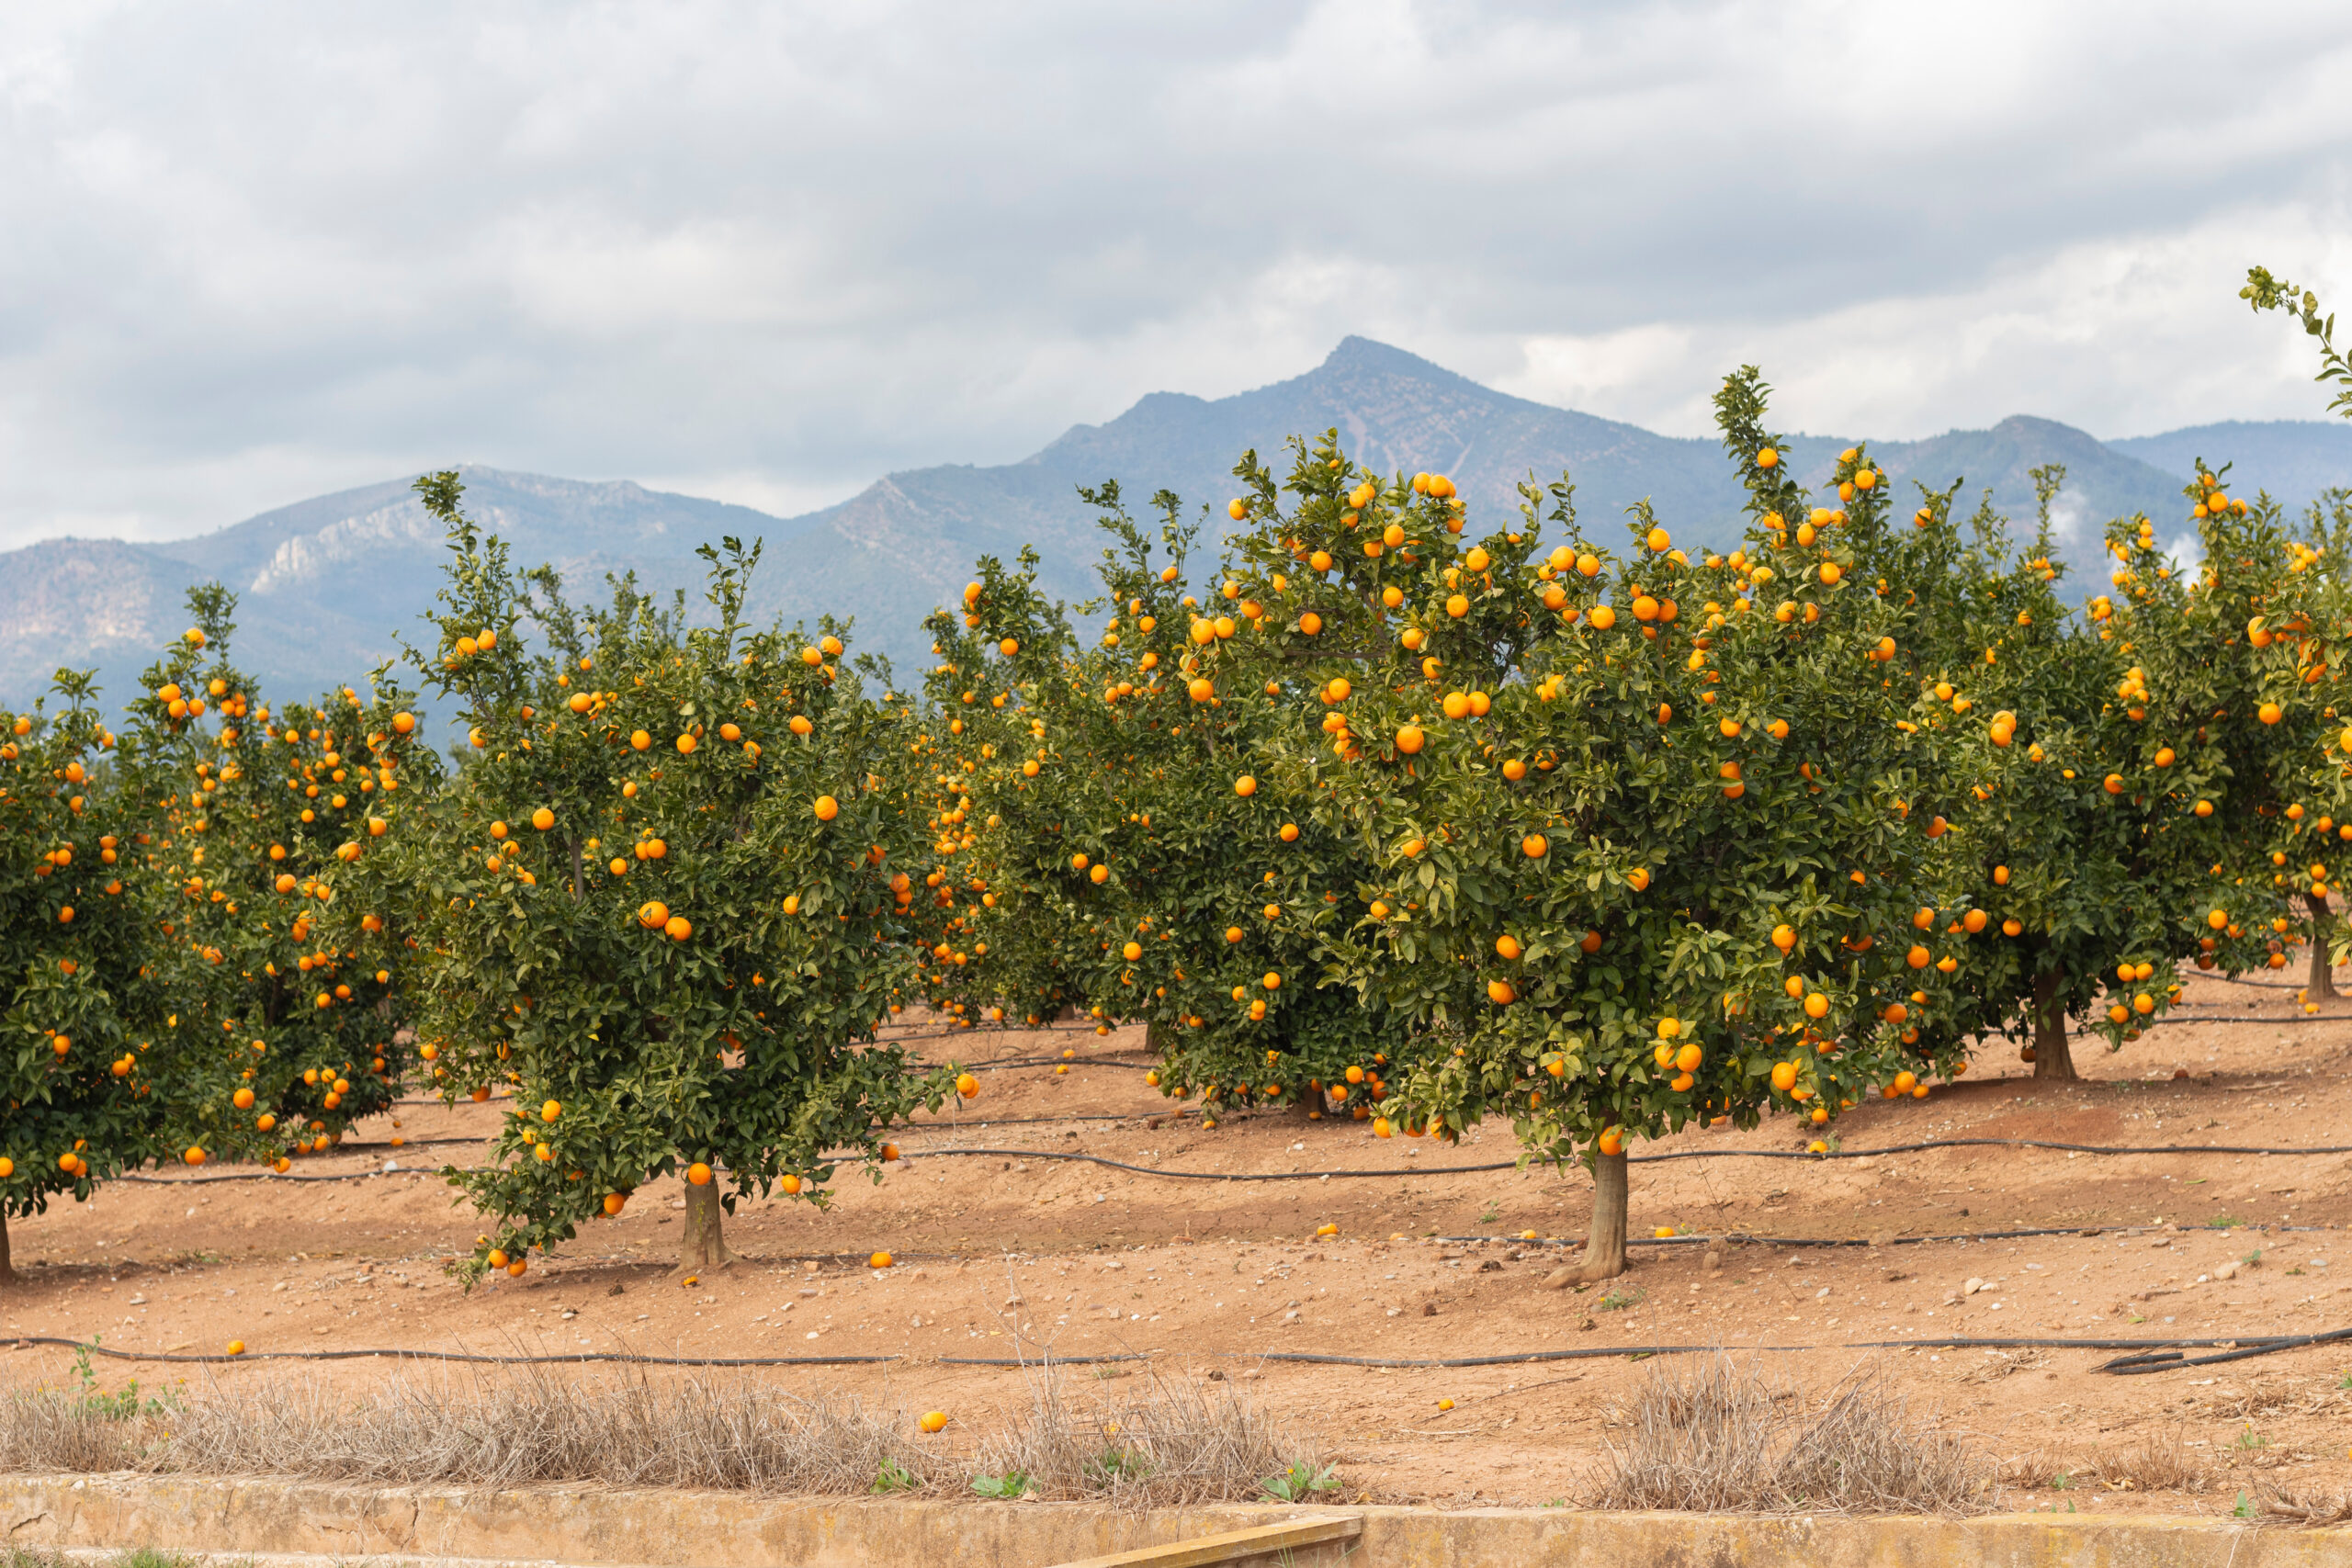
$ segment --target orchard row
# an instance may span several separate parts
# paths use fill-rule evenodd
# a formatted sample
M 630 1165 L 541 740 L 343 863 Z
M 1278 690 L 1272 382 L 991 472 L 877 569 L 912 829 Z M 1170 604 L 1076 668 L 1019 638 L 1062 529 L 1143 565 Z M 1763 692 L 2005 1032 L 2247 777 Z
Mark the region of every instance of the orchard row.
M 709 611 L 658 604 L 624 581 L 604 605 L 578 606 L 464 518 L 453 474 L 419 481 L 453 551 L 430 631 L 396 674 L 274 708 L 229 659 L 233 602 L 209 587 L 113 731 L 86 680 L 68 673 L 0 744 L 0 904 L 7 1046 L 0 1196 L 16 1214 L 151 1161 L 265 1160 L 282 1172 L 407 1089 L 511 1107 L 480 1168 L 450 1174 L 491 1221 L 478 1262 L 515 1271 L 673 1172 L 688 1181 L 687 1267 L 725 1262 L 720 1214 L 747 1194 L 822 1201 L 845 1167 L 882 1176 L 889 1127 L 978 1086 L 876 1037 L 910 1007 L 966 1027 L 1080 1017 L 1147 1028 L 1156 1085 L 1204 1118 L 1273 1109 L 1448 1140 L 1483 1119 L 1508 1120 L 1530 1159 L 1589 1163 L 1600 1186 L 1589 1272 L 1623 1268 L 1626 1145 L 1702 1122 L 1750 1126 L 1780 1111 L 1819 1132 L 1868 1097 L 1926 1096 L 1997 1047 L 2064 1078 L 2084 1037 L 2123 1050 L 2177 998 L 2184 969 L 2283 969 L 2307 945 L 2315 998 L 2341 938 L 2329 899 L 2352 828 L 2352 730 L 2335 707 L 2351 637 L 2352 496 L 2292 517 L 2201 465 L 2182 502 L 2197 548 L 2165 550 L 2147 517 L 2109 525 L 2109 591 L 2074 605 L 2051 516 L 2062 473 L 2038 469 L 2039 515 L 2015 523 L 1948 490 L 1902 497 L 1863 447 L 1840 453 L 1828 491 L 1801 486 L 1749 370 L 1715 400 L 1724 445 L 1749 499 L 1736 548 L 1685 551 L 1648 509 L 1588 532 L 1568 481 L 1524 484 L 1515 515 L 1475 518 L 1442 475 L 1379 475 L 1326 439 L 1294 445 L 1283 475 L 1245 456 L 1214 567 L 1176 496 L 1138 523 L 1114 484 L 1086 492 L 1110 541 L 1087 630 L 1035 587 L 1036 557 L 981 561 L 914 692 L 845 651 L 840 624 L 787 634 L 743 616 L 757 547 L 708 547 Z M 465 739 L 441 757 L 415 714 L 457 715 Z

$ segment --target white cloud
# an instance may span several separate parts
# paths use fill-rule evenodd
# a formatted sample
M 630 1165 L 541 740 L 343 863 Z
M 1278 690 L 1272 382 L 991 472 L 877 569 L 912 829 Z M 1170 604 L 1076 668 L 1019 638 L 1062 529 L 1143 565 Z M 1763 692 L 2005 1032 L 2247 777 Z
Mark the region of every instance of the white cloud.
M 1909 439 L 1956 426 L 1986 426 L 2015 412 L 2059 418 L 2111 439 L 2222 418 L 2316 418 L 2324 401 L 2312 396 L 2311 344 L 2279 317 L 2257 321 L 2234 295 L 2251 261 L 2300 257 L 2298 274 L 2352 280 L 2352 200 L 2315 206 L 2211 213 L 2174 232 L 2097 237 L 2042 253 L 1962 291 L 1896 294 L 1794 319 L 1720 322 L 1705 330 L 1665 322 L 1589 336 L 1535 336 L 1523 342 L 1524 368 L 1493 379 L 1503 389 L 1688 435 L 1712 430 L 1708 397 L 1723 373 L 1741 363 L 1761 364 L 1776 386 L 1775 422 L 1789 428 Z
M 751 5 L 413 6 L 380 13 L 232 0 L 197 12 L 148 3 L 33 9 L 0 35 L 0 185 L 10 205 L 0 287 L 0 543 L 78 526 L 181 534 L 308 494 L 464 458 L 590 478 L 632 476 L 783 505 L 846 493 L 884 469 L 935 461 L 1006 461 L 1156 389 L 1222 394 L 1303 370 L 1350 331 L 1385 339 L 1525 395 L 1692 434 L 1725 367 L 1763 362 L 1790 425 L 1907 436 L 2031 411 L 2113 435 L 2222 417 L 2317 414 L 2300 337 L 2246 317 L 2233 290 L 2256 259 L 2351 295 L 2352 17 L 2336 6 L 1998 5 L 1951 7 L 1668 0 L 1589 6 L 1363 0 L 1163 7 Z

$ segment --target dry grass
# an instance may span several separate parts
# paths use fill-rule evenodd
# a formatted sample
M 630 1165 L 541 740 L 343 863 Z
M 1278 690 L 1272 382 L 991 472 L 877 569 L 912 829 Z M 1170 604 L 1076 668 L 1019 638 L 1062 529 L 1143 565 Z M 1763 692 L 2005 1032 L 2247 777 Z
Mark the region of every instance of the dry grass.
M 2103 1483 L 2117 1490 L 2195 1492 L 2204 1490 L 2209 1482 L 2206 1471 L 2187 1449 L 2185 1428 L 2177 1427 L 2166 1433 L 2149 1433 L 2134 1445 L 2109 1455 L 2102 1455 L 2089 1467 Z
M 1957 1438 L 1913 1421 L 1902 1395 L 1884 1386 L 1849 1377 L 1810 1413 L 1791 1391 L 1720 1353 L 1654 1371 L 1634 1401 L 1634 1435 L 1623 1450 L 1612 1445 L 1592 1506 L 1618 1509 L 1668 1509 L 1714 1512 L 1847 1511 L 1878 1513 L 1970 1513 L 1991 1506 L 1997 1488 L 1992 1465 Z
M 2259 1517 L 2263 1521 L 2314 1526 L 2337 1524 L 2352 1520 L 2352 1494 L 2320 1494 L 2300 1495 L 2290 1491 L 2270 1491 L 2266 1493 Z
M 1030 1407 L 967 1463 L 917 1438 L 910 1412 L 878 1409 L 849 1393 L 798 1398 L 741 1375 L 656 1375 L 635 1370 L 583 1378 L 571 1370 L 525 1368 L 476 1374 L 443 1371 L 396 1374 L 356 1402 L 306 1374 L 199 1384 L 167 1412 L 129 1413 L 73 1392 L 37 1387 L 0 1395 L 0 1470 L 26 1473 L 127 1470 L 210 1475 L 276 1475 L 330 1481 L 499 1488 L 552 1482 L 816 1495 L 968 1495 L 971 1472 L 1018 1478 L 1013 1492 L 1148 1506 L 1263 1498 L 1267 1477 L 1322 1477 L 1322 1457 L 1237 1393 L 1146 1373 L 1121 1397 L 1082 1410 L 1051 1367 L 1032 1374 Z
M 1313 1445 L 1287 1431 L 1238 1392 L 1149 1373 L 1135 1392 L 1081 1409 L 1069 1394 L 1060 1371 L 1047 1366 L 1029 1374 L 1030 1405 L 1004 1433 L 983 1441 L 974 1465 L 985 1476 L 1023 1478 L 1028 1491 L 1048 1499 L 1104 1501 L 1122 1506 L 1160 1506 L 1263 1497 L 1262 1481 L 1285 1472 L 1301 1477 L 1323 1474 L 1324 1456 Z
M 2111 1493 L 2204 1492 L 2211 1483 L 2211 1474 L 2187 1446 L 2185 1427 L 2177 1427 L 2143 1435 L 2136 1442 L 2120 1449 L 2065 1456 L 2045 1450 L 2003 1461 L 1998 1478 L 2005 1484 L 2029 1491 L 2063 1492 L 2074 1486 L 2102 1486 Z
M 628 1372 L 586 1379 L 528 1367 L 498 1375 L 397 1374 L 372 1396 L 346 1404 L 311 1377 L 262 1379 L 201 1389 L 167 1415 L 107 1419 L 71 1394 L 31 1389 L 0 1399 L 0 1467 L 21 1472 L 139 1468 L 156 1472 L 289 1475 L 323 1480 L 499 1486 L 562 1482 L 835 1495 L 882 1490 L 917 1493 L 944 1491 L 958 1479 L 912 1441 L 913 1420 L 902 1412 L 877 1412 L 849 1393 L 801 1400 L 740 1376 L 656 1377 Z
M 139 1422 L 120 1418 L 79 1393 L 47 1386 L 13 1391 L 0 1397 L 0 1472 L 14 1473 L 94 1473 L 132 1468 L 139 1451 Z

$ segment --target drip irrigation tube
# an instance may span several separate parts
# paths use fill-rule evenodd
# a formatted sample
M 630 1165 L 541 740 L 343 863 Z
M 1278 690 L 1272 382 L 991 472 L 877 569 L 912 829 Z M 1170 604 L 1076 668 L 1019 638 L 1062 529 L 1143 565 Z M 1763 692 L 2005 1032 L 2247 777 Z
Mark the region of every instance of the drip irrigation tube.
M 197 1353 L 129 1351 L 66 1338 L 43 1336 L 18 1336 L 0 1341 L 13 1347 L 56 1346 L 103 1358 L 141 1362 L 221 1363 L 277 1359 L 322 1361 L 391 1358 L 395 1359 L 503 1365 L 539 1365 L 589 1362 L 667 1366 L 730 1367 L 878 1364 L 905 1359 L 891 1355 L 750 1358 L 645 1356 L 620 1352 L 584 1352 L 565 1355 L 512 1356 L 400 1348 L 300 1351 L 266 1351 Z
M 2049 1236 L 2093 1237 L 2109 1234 L 2136 1235 L 2165 1227 L 2125 1224 L 2092 1225 L 2023 1228 L 1991 1232 L 1887 1237 L 1883 1240 L 1850 1237 L 1779 1237 L 1739 1232 L 1627 1237 L 1627 1247 L 1709 1246 L 1718 1241 L 1737 1246 L 1792 1247 L 1838 1247 L 1983 1242 Z M 1587 1245 L 1581 1238 L 1527 1238 L 1494 1235 L 1434 1236 L 1430 1238 L 1443 1245 L 1486 1244 L 1569 1248 Z M 2327 1227 L 2278 1225 L 2250 1227 L 2267 1232 L 2316 1232 Z M 2188 1226 L 2180 1234 L 2207 1230 L 2218 1235 L 2226 1233 L 2210 1226 Z
M 2046 1140 L 1990 1138 L 1948 1138 L 1870 1149 L 1847 1149 L 1824 1152 L 1730 1149 L 1673 1151 L 1627 1156 L 1632 1164 L 1713 1158 L 1751 1158 L 1815 1161 L 1867 1158 L 1959 1147 L 2034 1148 L 2109 1156 L 2164 1155 L 2215 1155 L 2281 1157 L 2352 1154 L 2352 1145 L 2276 1147 L 2244 1145 L 2102 1145 Z M 1288 1181 L 1487 1173 L 1521 1168 L 1518 1161 L 1384 1169 L 1346 1168 L 1292 1172 L 1210 1172 L 1155 1168 L 1077 1152 L 983 1147 L 912 1150 L 902 1156 L 909 1160 L 951 1157 L 994 1157 L 1087 1163 L 1120 1171 L 1170 1179 L 1213 1181 Z M 261 1172 L 188 1177 L 126 1175 L 114 1179 L 164 1185 L 254 1180 L 330 1181 L 368 1179 L 389 1175 L 437 1175 L 440 1168 L 419 1166 L 394 1171 L 369 1171 L 306 1176 Z
M 2141 1029 L 2170 1023 L 2284 1024 L 2309 1024 L 2352 1021 L 2352 1015 L 2340 1013 L 2271 1017 L 2243 1015 L 2185 1016 L 2167 1012 L 2161 1016 L 2136 1021 L 2131 1027 Z M 2095 1032 L 2070 1034 L 2070 1039 L 2104 1040 L 2106 1035 Z
M 1714 1343 L 1583 1348 L 1466 1357 L 1426 1359 L 1349 1356 L 1327 1353 L 1267 1351 L 1215 1353 L 1216 1359 L 1283 1363 L 1396 1369 L 1453 1369 L 1699 1353 L 1737 1348 L 1774 1354 L 1863 1349 L 1961 1349 L 2038 1348 L 2139 1351 L 2090 1370 L 2130 1373 L 2211 1364 L 2352 1338 L 2352 1328 L 2309 1336 L 2182 1337 L 2152 1340 L 1954 1337 L 1909 1340 L 1851 1342 L 1836 1345 L 1777 1345 L 1735 1348 Z M 1008 1368 L 1148 1359 L 1159 1352 L 1132 1352 L 1127 1354 L 1083 1358 L 939 1358 L 939 1364 Z M 2224 1353 L 2206 1358 L 2180 1359 L 2179 1348 L 2230 1347 Z
M 1881 1156 L 1949 1147 L 1984 1146 L 2037 1148 L 2107 1156 L 2194 1154 L 2284 1156 L 2352 1153 L 2352 1145 L 2322 1145 L 2290 1148 L 2220 1145 L 2113 1146 L 2025 1139 L 1957 1138 L 1933 1140 L 1877 1149 L 1821 1152 L 1724 1149 L 1679 1151 L 1627 1156 L 1633 1164 L 1702 1158 L 1756 1158 L 1822 1161 Z M 1343 1168 L 1317 1171 L 1277 1172 L 1211 1172 L 1154 1168 L 1076 1152 L 973 1147 L 912 1151 L 908 1158 L 999 1157 L 1088 1163 L 1122 1171 L 1172 1179 L 1216 1181 L 1286 1181 L 1483 1173 L 1521 1168 L 1518 1161 L 1385 1169 Z
M 2352 1337 L 2352 1327 L 2317 1334 L 2256 1341 L 2252 1346 L 2206 1357 L 2185 1358 L 2176 1349 L 2119 1358 L 2092 1370 L 2098 1371 L 2130 1375 L 2228 1362 L 2306 1346 L 2340 1342 Z M 2248 1342 L 2240 1339 L 2237 1344 L 2245 1347 Z
M 1311 1352 L 1216 1352 L 1210 1359 L 1294 1364 L 1439 1370 L 1714 1352 L 1736 1348 L 1772 1354 L 1812 1353 L 1824 1350 L 2041 1348 L 2134 1351 L 2089 1370 L 2128 1375 L 2215 1364 L 2352 1338 L 2352 1327 L 2313 1335 L 2148 1339 L 1959 1337 L 1816 1345 L 1725 1346 L 1719 1343 L 1597 1347 L 1433 1359 L 1350 1356 Z M 220 1363 L 266 1360 L 329 1361 L 387 1359 L 497 1365 L 552 1365 L 585 1363 L 722 1368 L 885 1364 L 913 1359 L 897 1355 L 769 1357 L 668 1357 L 594 1351 L 563 1355 L 500 1355 L 403 1348 L 191 1353 L 131 1351 L 57 1337 L 26 1336 L 5 1341 L 15 1347 L 52 1346 L 106 1359 L 137 1362 Z M 934 1358 L 937 1365 L 1003 1368 L 1100 1364 L 1149 1360 L 1163 1351 L 1141 1351 L 1081 1357 Z M 2227 1347 L 2218 1355 L 2186 1359 L 2182 1348 Z

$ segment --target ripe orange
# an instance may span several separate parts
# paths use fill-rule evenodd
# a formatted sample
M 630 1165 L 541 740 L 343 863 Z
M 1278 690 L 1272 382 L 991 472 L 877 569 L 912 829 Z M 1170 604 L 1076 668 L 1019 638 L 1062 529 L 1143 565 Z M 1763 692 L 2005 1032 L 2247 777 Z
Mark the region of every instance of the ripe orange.
M 708 1186 L 712 1179 L 712 1169 L 707 1163 L 696 1162 L 690 1165 L 686 1172 L 686 1178 L 689 1183 L 695 1186 Z
M 933 1411 L 924 1414 L 920 1419 L 919 1425 L 922 1431 L 927 1434 L 935 1434 L 943 1430 L 947 1422 L 947 1416 L 944 1412 Z
M 833 796 L 826 795 L 818 797 L 814 804 L 814 813 L 819 820 L 829 822 L 836 818 L 839 811 L 839 804 Z

